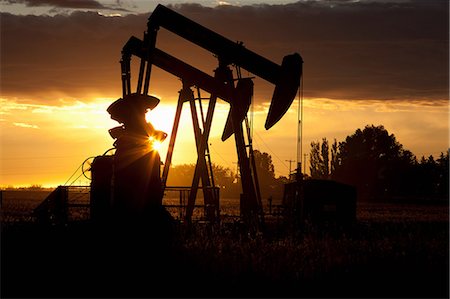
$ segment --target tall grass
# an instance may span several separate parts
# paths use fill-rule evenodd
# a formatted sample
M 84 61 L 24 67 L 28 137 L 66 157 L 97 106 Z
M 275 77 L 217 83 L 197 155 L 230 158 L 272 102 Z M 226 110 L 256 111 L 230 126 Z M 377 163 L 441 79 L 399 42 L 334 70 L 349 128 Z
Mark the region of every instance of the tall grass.
M 448 296 L 448 222 L 405 222 L 360 222 L 349 231 L 330 230 L 326 231 L 311 229 L 307 232 L 294 234 L 276 233 L 268 237 L 262 235 L 254 236 L 238 233 L 233 226 L 213 232 L 203 227 L 196 227 L 192 233 L 183 240 L 182 245 L 197 272 L 209 278 L 214 277 L 244 289 L 245 295 L 302 296 L 324 297 L 347 296 L 369 297 L 374 296 L 388 297 L 405 296 Z M 218 280 L 211 285 L 220 284 Z M 372 289 L 373 284 L 378 287 Z
M 300 297 L 448 297 L 449 235 L 448 206 L 360 204 L 358 208 L 358 221 L 352 228 L 344 230 L 331 225 L 320 228 L 306 225 L 303 230 L 289 231 L 285 229 L 281 218 L 268 217 L 267 230 L 264 234 L 249 234 L 239 221 L 224 222 L 214 227 L 195 222 L 189 230 L 180 225 L 176 231 L 174 247 L 165 253 L 160 252 L 156 255 L 149 255 L 145 263 L 140 264 L 137 252 L 146 253 L 145 249 L 130 248 L 129 244 L 120 244 L 114 235 L 105 246 L 100 236 L 87 225 L 63 230 L 42 234 L 53 247 L 49 247 L 36 236 L 35 229 L 30 229 L 29 233 L 17 229 L 6 232 L 11 241 L 1 244 L 11 254 L 3 261 L 2 276 L 15 278 L 6 284 L 9 295 L 49 295 L 47 285 L 48 277 L 41 273 L 36 275 L 27 274 L 40 267 L 60 269 L 66 272 L 55 272 L 52 277 L 61 283 L 60 294 L 93 297 L 88 294 L 105 294 L 113 296 L 118 284 L 125 295 L 143 297 Z M 103 275 L 115 280 L 98 285 L 96 293 L 90 293 L 85 284 L 90 279 L 95 281 Z M 23 283 L 30 283 L 41 290 L 41 294 L 35 294 L 33 290 L 23 294 Z M 230 207 L 237 201 L 230 201 L 227 213 L 239 212 Z M 129 285 L 140 285 L 139 292 L 133 292 Z M 106 269 L 95 265 L 98 260 L 103 260 Z M 9 202 L 9 206 L 16 210 L 18 203 Z M 118 260 L 122 268 L 114 268 Z M 152 249 L 156 245 L 150 242 L 148 246 Z M 30 236 L 30 241 L 25 240 L 22 236 Z M 63 246 L 58 238 L 65 239 Z M 74 267 L 78 272 L 72 273 Z

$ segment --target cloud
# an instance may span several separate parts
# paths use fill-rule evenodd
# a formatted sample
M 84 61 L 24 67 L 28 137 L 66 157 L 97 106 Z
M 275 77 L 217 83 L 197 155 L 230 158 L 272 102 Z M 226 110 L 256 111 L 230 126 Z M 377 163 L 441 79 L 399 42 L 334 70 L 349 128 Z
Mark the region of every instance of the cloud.
M 122 7 L 121 1 L 116 1 L 116 4 L 108 5 L 103 5 L 100 1 L 92 0 L 0 0 L 0 2 L 11 4 L 19 4 L 23 5 L 28 8 L 43 7 L 48 7 L 52 8 L 47 12 L 52 15 L 60 13 L 69 13 L 75 9 L 78 10 L 106 11 L 112 11 L 129 12 L 129 10 Z M 113 15 L 115 13 L 110 13 Z M 109 13 L 106 15 L 110 15 Z
M 405 3 L 393 2 L 382 3 L 368 2 L 306 1 L 285 5 L 266 5 L 235 7 L 219 7 L 213 9 L 187 5 L 174 6 L 180 13 L 198 19 L 212 29 L 232 39 L 244 41 L 247 47 L 279 63 L 282 56 L 294 52 L 299 52 L 304 60 L 304 72 L 305 96 L 354 99 L 376 98 L 385 99 L 424 98 L 428 97 L 444 99 L 448 97 L 448 1 L 409 1 Z
M 13 122 L 13 125 L 18 127 L 25 128 L 30 128 L 36 129 L 40 128 L 36 125 L 34 125 L 26 123 L 19 123 L 15 122 L 14 124 Z
M 448 99 L 448 1 L 417 1 L 404 2 L 304 1 L 282 5 L 257 5 L 204 7 L 198 4 L 181 4 L 169 6 L 185 16 L 234 41 L 243 41 L 247 48 L 279 64 L 284 56 L 298 51 L 304 59 L 304 95 L 311 98 L 392 100 L 443 101 Z M 25 97 L 46 100 L 57 99 L 62 97 L 85 98 L 92 96 L 117 97 L 121 95 L 120 69 L 119 64 L 121 48 L 132 34 L 141 38 L 146 26 L 148 15 L 130 15 L 123 17 L 105 17 L 93 12 L 76 12 L 69 15 L 43 16 L 17 16 L 9 14 L 1 14 L 1 47 L 0 62 L 2 66 L 1 86 L 3 96 Z M 166 51 L 211 74 L 217 62 L 211 53 L 193 47 L 175 35 L 160 30 L 157 45 Z M 180 81 L 164 72 L 152 74 L 151 90 L 163 96 L 172 94 L 175 99 L 180 86 Z M 256 100 L 261 102 L 269 100 L 274 87 L 260 79 L 255 87 Z M 68 5 L 69 1 L 57 1 Z M 134 71 L 132 80 L 138 76 Z
M 37 6 L 51 6 L 65 8 L 78 8 L 99 9 L 103 9 L 107 8 L 102 4 L 97 1 L 93 0 L 7 0 L 7 2 L 12 4 L 15 3 L 20 3 L 30 7 Z
M 93 12 L 76 12 L 69 15 L 58 15 L 54 17 L 44 16 L 16 16 L 9 14 L 2 14 L 1 19 L 2 23 L 1 30 L 2 41 L 0 59 L 2 66 L 2 74 L 1 83 L 3 95 L 37 98 L 86 97 L 93 94 L 100 95 L 121 95 L 120 90 L 114 86 L 120 86 L 120 71 L 119 64 L 121 48 L 131 35 L 138 35 L 142 34 L 146 24 L 146 16 L 114 17 L 105 17 Z

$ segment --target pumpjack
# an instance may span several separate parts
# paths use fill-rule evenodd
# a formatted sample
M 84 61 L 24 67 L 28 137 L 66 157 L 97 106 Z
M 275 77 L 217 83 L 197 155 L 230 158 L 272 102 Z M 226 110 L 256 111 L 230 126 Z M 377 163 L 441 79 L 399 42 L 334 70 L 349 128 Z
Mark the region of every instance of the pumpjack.
M 205 205 L 213 207 L 218 203 L 218 194 L 214 190 L 214 183 L 209 156 L 208 141 L 216 102 L 218 97 L 230 104 L 230 110 L 222 137 L 223 141 L 234 135 L 242 186 L 241 203 L 241 215 L 245 223 L 262 224 L 264 220 L 256 170 L 254 164 L 250 133 L 244 131 L 243 123 L 246 118 L 252 98 L 254 85 L 251 78 L 241 78 L 240 67 L 271 83 L 275 86 L 265 125 L 267 130 L 276 124 L 288 110 L 294 99 L 299 88 L 303 62 L 301 56 L 297 53 L 284 56 L 281 66 L 245 48 L 242 42 L 234 42 L 162 5 L 158 5 L 148 19 L 147 28 L 142 40 L 133 36 L 123 45 L 121 61 L 122 97 L 111 105 L 108 110 L 112 118 L 122 124 L 108 131 L 115 140 L 116 152 L 112 158 L 99 157 L 92 163 L 92 216 L 101 218 L 107 206 L 112 207 L 112 214 L 131 219 L 145 217 L 146 210 L 152 207 L 161 205 L 170 167 L 183 105 L 187 101 L 190 107 L 194 129 L 197 152 L 197 160 L 186 212 L 186 221 L 190 222 L 200 182 L 202 187 Z M 154 109 L 160 100 L 148 94 L 153 65 L 179 78 L 182 83 L 168 149 L 162 173 L 160 173 L 161 158 L 157 152 L 152 149 L 152 142 L 158 140 L 163 141 L 168 135 L 164 132 L 155 130 L 152 125 L 145 121 L 145 114 L 148 109 Z M 159 28 L 163 28 L 177 35 L 212 53 L 218 59 L 218 65 L 212 76 L 157 48 L 156 43 Z M 140 60 L 136 90 L 131 89 L 131 60 L 134 55 Z M 196 87 L 198 96 L 202 90 L 210 94 L 206 118 L 202 114 L 202 97 L 193 95 Z M 212 221 L 217 221 L 217 209 L 206 210 L 206 217 Z M 236 68 L 235 77 L 232 66 Z

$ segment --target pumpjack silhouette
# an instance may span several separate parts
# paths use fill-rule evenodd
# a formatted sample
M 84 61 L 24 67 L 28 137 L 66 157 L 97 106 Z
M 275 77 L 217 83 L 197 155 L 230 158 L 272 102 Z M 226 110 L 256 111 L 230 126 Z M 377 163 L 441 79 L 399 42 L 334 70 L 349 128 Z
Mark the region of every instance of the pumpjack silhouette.
M 208 145 L 210 131 L 217 97 L 230 104 L 230 110 L 222 137 L 223 141 L 234 135 L 242 185 L 241 204 L 241 215 L 244 223 L 257 230 L 264 226 L 264 219 L 251 139 L 247 119 L 247 114 L 252 100 L 254 84 L 251 78 L 242 78 L 240 69 L 244 69 L 275 85 L 265 127 L 269 129 L 277 123 L 287 111 L 295 98 L 299 87 L 303 61 L 298 53 L 288 55 L 283 58 L 281 66 L 245 48 L 242 42 L 233 42 L 193 21 L 162 5 L 158 5 L 149 18 L 146 31 L 142 40 L 132 36 L 123 47 L 121 63 L 122 89 L 122 97 L 111 105 L 108 110 L 112 118 L 122 124 L 110 130 L 110 134 L 115 140 L 116 151 L 113 158 L 98 157 L 92 166 L 92 190 L 93 216 L 94 220 L 111 215 L 116 219 L 126 219 L 132 221 L 145 218 L 149 211 L 161 206 L 174 149 L 183 103 L 189 103 L 193 122 L 197 152 L 197 162 L 191 187 L 184 221 L 190 223 L 200 183 L 201 183 L 206 210 L 206 219 L 212 223 L 220 221 L 219 208 L 219 195 L 215 188 Z M 157 130 L 145 122 L 145 114 L 148 109 L 154 109 L 160 100 L 148 94 L 153 65 L 179 78 L 182 83 L 169 145 L 162 174 L 160 170 L 161 160 L 157 151 L 153 150 L 151 144 L 153 140 L 163 141 L 168 134 Z M 161 27 L 211 52 L 218 59 L 218 65 L 212 76 L 155 47 L 158 31 Z M 140 59 L 136 90 L 131 89 L 131 59 L 134 55 Z M 203 112 L 200 89 L 209 93 L 206 117 Z M 193 96 L 196 88 L 198 97 Z

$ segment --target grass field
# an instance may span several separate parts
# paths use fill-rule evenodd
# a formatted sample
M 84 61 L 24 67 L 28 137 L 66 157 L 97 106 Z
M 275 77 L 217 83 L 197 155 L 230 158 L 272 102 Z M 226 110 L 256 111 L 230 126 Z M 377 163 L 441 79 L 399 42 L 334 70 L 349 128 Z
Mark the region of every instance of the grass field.
M 330 226 L 320 229 L 311 227 L 301 232 L 287 232 L 278 218 L 269 222 L 266 235 L 248 235 L 239 223 L 230 222 L 212 230 L 199 222 L 188 231 L 182 226 L 175 226 L 169 243 L 159 228 L 131 231 L 125 225 L 110 229 L 92 227 L 89 223 L 79 222 L 62 228 L 54 227 L 44 229 L 25 221 L 2 226 L 2 297 L 225 297 L 330 297 L 449 298 L 449 222 L 448 205 L 390 204 L 361 204 L 357 208 L 357 223 L 350 229 L 343 231 Z M 36 206 L 30 194 L 27 200 L 3 196 L 2 215 L 11 206 L 18 212 L 20 205 Z M 239 206 L 235 200 L 222 200 L 230 212 Z

